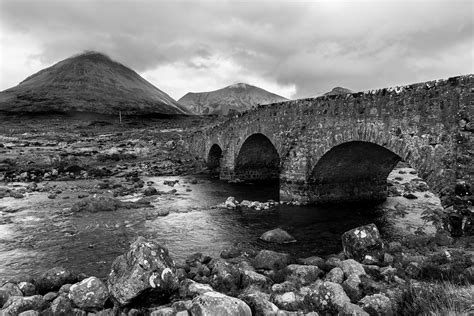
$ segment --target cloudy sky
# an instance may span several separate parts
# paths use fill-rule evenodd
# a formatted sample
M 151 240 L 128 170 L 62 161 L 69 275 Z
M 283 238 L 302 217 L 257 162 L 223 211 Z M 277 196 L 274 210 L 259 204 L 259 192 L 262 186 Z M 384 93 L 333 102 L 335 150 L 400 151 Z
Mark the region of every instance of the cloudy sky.
M 155 85 L 177 99 L 189 91 L 196 92 L 214 90 L 238 82 L 253 84 L 289 98 L 298 98 L 318 95 L 339 85 L 358 91 L 449 77 L 473 72 L 474 48 L 474 21 L 473 0 L 421 0 L 324 1 L 273 0 L 222 1 L 73 0 L 0 0 L 0 91 L 13 86 L 31 74 L 70 56 L 86 50 L 99 51 L 132 68 Z

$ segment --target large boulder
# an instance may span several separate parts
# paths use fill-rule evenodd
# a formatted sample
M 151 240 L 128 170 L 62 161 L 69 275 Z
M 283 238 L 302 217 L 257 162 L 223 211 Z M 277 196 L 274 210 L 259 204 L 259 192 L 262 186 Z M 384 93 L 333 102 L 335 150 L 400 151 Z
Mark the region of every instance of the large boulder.
M 352 258 L 362 262 L 366 255 L 374 256 L 378 257 L 383 249 L 383 243 L 378 230 L 374 223 L 369 225 L 361 226 L 353 229 L 346 232 L 342 235 L 342 244 L 344 253 L 348 258 Z
M 70 283 L 76 283 L 79 277 L 72 272 L 62 267 L 55 267 L 50 269 L 45 272 L 38 278 L 36 283 L 37 291 L 41 294 L 45 294 L 49 292 L 56 291 L 60 289 L 62 285 Z
M 1 316 L 19 315 L 22 312 L 31 310 L 40 311 L 44 309 L 45 305 L 45 301 L 41 295 L 36 295 L 27 297 L 17 296 L 11 296 L 8 300 L 3 307 Z
M 106 285 L 102 281 L 95 277 L 89 277 L 79 283 L 72 285 L 69 292 L 69 297 L 74 303 L 78 307 L 85 310 L 96 310 L 101 309 L 104 305 L 109 296 L 109 293 Z
M 254 259 L 254 267 L 258 269 L 279 270 L 287 266 L 290 258 L 290 254 L 276 252 L 268 250 L 261 250 Z
M 320 312 L 324 314 L 338 314 L 338 312 L 342 310 L 345 304 L 350 303 L 350 300 L 341 285 L 333 282 L 324 281 L 324 282 L 320 284 L 318 288 L 308 295 L 307 294 L 306 299 L 310 305 Z
M 281 228 L 277 228 L 263 233 L 260 237 L 263 241 L 277 243 L 282 244 L 287 243 L 296 242 L 296 239 L 287 232 Z
M 128 252 L 116 258 L 112 265 L 112 269 L 107 280 L 110 295 L 121 305 L 126 305 L 138 297 L 145 292 L 153 292 L 153 298 L 160 299 L 166 297 L 179 287 L 175 264 L 169 255 L 168 250 L 157 243 L 146 239 L 142 237 L 138 237 L 136 241 L 132 243 Z
M 207 292 L 193 299 L 192 304 L 190 311 L 193 316 L 212 316 L 216 315 L 223 316 L 253 316 L 250 307 L 243 301 L 234 297 L 232 297 L 216 292 Z

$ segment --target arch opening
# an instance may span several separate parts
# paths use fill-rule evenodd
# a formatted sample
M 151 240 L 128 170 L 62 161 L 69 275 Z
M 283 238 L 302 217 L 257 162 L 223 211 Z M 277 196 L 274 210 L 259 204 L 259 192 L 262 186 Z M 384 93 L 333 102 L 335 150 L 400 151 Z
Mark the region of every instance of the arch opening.
M 401 157 L 389 150 L 381 146 L 374 143 L 359 141 L 351 141 L 336 146 L 332 148 L 322 156 L 314 167 L 310 175 L 308 180 L 310 200 L 320 203 L 335 202 L 380 201 L 386 199 L 387 195 L 387 178 L 389 174 L 401 159 Z
M 237 179 L 244 181 L 260 182 L 263 181 L 278 181 L 280 172 L 280 157 L 275 147 L 269 139 L 265 135 L 258 133 L 248 137 L 242 145 L 237 157 L 235 164 L 235 174 Z
M 223 152 L 220 146 L 216 144 L 213 144 L 210 149 L 208 154 L 207 161 L 206 165 L 212 175 L 219 175 L 220 170 L 220 166 Z

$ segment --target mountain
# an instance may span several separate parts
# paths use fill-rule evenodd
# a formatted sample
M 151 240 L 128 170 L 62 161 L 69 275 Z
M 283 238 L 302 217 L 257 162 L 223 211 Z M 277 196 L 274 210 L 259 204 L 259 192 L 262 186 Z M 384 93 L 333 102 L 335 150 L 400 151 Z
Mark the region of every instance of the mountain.
M 328 96 L 329 95 L 333 95 L 350 94 L 355 92 L 351 90 L 346 88 L 340 87 L 335 87 L 329 92 L 324 93 L 324 95 Z
M 226 115 L 237 112 L 241 112 L 255 107 L 259 104 L 266 104 L 287 101 L 288 99 L 254 86 L 243 83 L 238 83 L 215 91 L 195 93 L 190 92 L 177 101 L 195 114 L 207 114 Z
M 110 114 L 117 114 L 119 110 L 128 114 L 189 114 L 189 112 L 167 94 L 156 87 L 129 68 L 111 59 L 107 56 L 96 52 L 87 52 L 63 60 L 30 76 L 16 86 L 0 92 L 0 111 L 11 112 L 70 112 L 74 111 Z

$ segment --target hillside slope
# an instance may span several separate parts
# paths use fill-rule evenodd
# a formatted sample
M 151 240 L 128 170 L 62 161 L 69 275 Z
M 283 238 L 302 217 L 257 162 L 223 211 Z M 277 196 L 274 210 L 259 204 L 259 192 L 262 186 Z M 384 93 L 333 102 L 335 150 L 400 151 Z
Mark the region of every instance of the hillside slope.
M 189 112 L 167 94 L 148 82 L 134 71 L 102 54 L 95 52 L 87 52 L 61 61 L 50 67 L 42 70 L 30 76 L 16 86 L 0 92 L 0 111 L 11 112 L 69 112 L 73 111 L 109 114 L 115 114 L 119 111 L 130 114 L 146 114 L 150 113 L 163 114 L 188 114 Z

